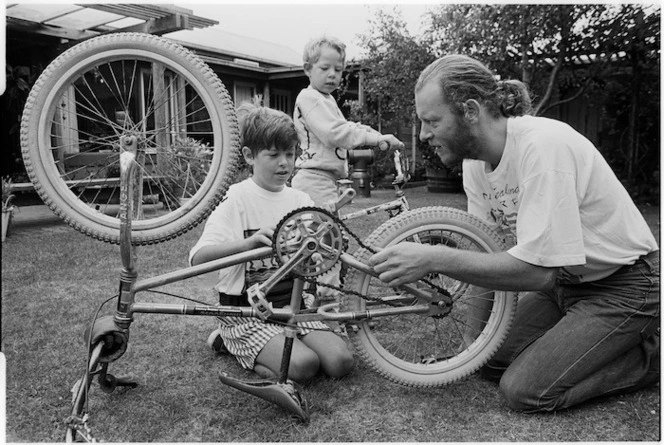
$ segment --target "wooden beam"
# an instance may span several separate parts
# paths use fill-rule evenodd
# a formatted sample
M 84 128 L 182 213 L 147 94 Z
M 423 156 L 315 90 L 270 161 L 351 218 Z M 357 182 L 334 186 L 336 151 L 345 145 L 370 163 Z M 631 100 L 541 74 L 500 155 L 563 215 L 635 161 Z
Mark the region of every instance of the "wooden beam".
M 168 33 L 185 29 L 193 30 L 193 26 L 190 25 L 188 16 L 177 13 L 172 15 L 156 19 L 150 19 L 143 23 L 115 30 L 112 32 L 140 32 L 158 35 L 162 35 Z
M 99 35 L 96 33 L 52 26 L 24 20 L 10 17 L 6 18 L 7 29 L 45 35 L 72 40 L 78 40 L 90 38 Z

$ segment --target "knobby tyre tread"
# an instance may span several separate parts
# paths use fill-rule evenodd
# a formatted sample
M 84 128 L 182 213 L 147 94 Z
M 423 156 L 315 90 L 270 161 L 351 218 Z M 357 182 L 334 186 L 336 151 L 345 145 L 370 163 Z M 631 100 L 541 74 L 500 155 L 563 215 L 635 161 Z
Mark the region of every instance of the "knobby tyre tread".
M 59 170 L 52 149 L 54 116 L 60 113 L 66 89 L 75 89 L 75 82 L 109 66 L 124 66 L 124 59 L 132 61 L 135 67 L 141 64 L 163 65 L 172 77 L 180 78 L 195 94 L 208 116 L 213 153 L 205 177 L 188 204 L 168 210 L 162 216 L 132 221 L 132 243 L 136 245 L 154 244 L 174 238 L 190 230 L 205 219 L 222 199 L 233 180 L 239 164 L 239 133 L 233 104 L 225 87 L 210 67 L 190 51 L 175 42 L 153 35 L 138 33 L 116 33 L 97 37 L 78 44 L 57 57 L 38 78 L 28 97 L 21 122 L 20 138 L 25 167 L 37 193 L 48 207 L 68 224 L 77 230 L 96 239 L 115 244 L 120 242 L 120 220 L 117 216 L 102 214 L 72 191 Z M 92 107 L 92 101 L 76 103 L 80 111 Z M 121 85 L 121 81 L 109 76 L 105 83 Z M 136 94 L 133 89 L 138 87 L 128 82 L 122 87 Z M 138 73 L 133 81 L 139 84 L 142 73 Z M 146 91 L 153 86 L 146 81 Z

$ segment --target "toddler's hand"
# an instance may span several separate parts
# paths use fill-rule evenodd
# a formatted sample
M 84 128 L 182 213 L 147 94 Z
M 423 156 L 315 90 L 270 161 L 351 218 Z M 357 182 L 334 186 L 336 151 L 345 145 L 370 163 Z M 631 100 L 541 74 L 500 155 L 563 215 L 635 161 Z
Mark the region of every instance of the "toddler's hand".
M 380 149 L 384 151 L 390 148 L 394 150 L 399 150 L 404 149 L 405 146 L 403 142 L 402 142 L 392 134 L 381 135 L 378 145 Z

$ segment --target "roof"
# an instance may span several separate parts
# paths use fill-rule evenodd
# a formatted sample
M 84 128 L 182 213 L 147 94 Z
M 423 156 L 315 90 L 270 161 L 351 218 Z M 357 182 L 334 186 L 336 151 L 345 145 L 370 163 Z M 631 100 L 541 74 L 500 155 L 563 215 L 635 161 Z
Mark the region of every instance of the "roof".
M 221 54 L 235 58 L 239 65 L 245 64 L 249 69 L 256 62 L 271 68 L 282 68 L 289 69 L 303 66 L 301 55 L 286 46 L 224 31 L 218 25 L 218 21 L 194 15 L 192 10 L 172 5 L 144 4 L 78 4 L 45 3 L 39 4 L 20 3 L 7 5 L 6 12 L 7 27 L 16 30 L 69 40 L 71 43 L 105 33 L 134 31 L 162 35 L 186 46 L 207 53 L 211 62 L 217 61 L 213 54 Z
M 213 52 L 221 52 L 234 57 L 286 67 L 302 67 L 302 55 L 286 46 L 224 31 L 218 25 L 213 27 L 204 29 L 186 30 L 169 33 L 166 37 L 173 39 L 186 46 Z
M 71 40 L 87 39 L 106 32 L 129 31 L 144 32 L 159 35 L 182 29 L 202 28 L 218 24 L 216 20 L 195 16 L 192 10 L 171 5 L 144 4 L 84 4 L 78 5 L 54 3 L 22 4 L 8 4 L 6 8 L 6 17 L 7 27 Z

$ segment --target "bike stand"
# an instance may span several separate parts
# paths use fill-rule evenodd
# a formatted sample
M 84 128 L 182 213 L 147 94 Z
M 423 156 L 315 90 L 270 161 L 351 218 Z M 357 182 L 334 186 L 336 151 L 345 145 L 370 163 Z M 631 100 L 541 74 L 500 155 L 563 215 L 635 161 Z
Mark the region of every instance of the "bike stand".
M 299 418 L 301 421 L 306 423 L 309 419 L 308 409 L 306 401 L 301 394 L 301 390 L 298 384 L 292 380 L 288 380 L 284 383 L 280 383 L 276 380 L 271 379 L 251 381 L 242 381 L 234 378 L 223 372 L 219 372 L 219 379 L 225 384 L 273 403 L 287 410 Z

